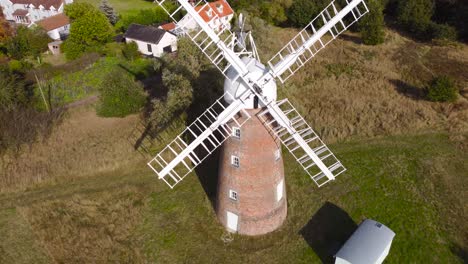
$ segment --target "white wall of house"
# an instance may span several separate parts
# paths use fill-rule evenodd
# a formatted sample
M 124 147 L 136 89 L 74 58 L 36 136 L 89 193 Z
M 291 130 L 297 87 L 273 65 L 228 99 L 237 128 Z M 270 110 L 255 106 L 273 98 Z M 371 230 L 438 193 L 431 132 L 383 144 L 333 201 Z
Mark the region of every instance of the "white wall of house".
M 231 28 L 230 22 L 234 16 L 235 15 L 231 14 L 230 15 L 215 19 L 211 20 L 210 24 L 208 25 L 216 31 L 219 31 L 220 26 L 224 24 L 225 24 L 227 29 L 230 30 Z M 191 15 L 187 14 L 179 21 L 178 26 L 182 27 L 182 26 L 187 29 L 192 30 L 196 28 L 198 26 L 194 19 L 191 19 Z
M 0 0 L 0 5 L 2 8 L 6 19 L 15 21 L 20 22 L 17 17 L 13 16 L 14 10 L 22 9 L 26 10 L 30 13 L 28 17 L 30 22 L 34 22 L 64 12 L 64 6 L 63 2 L 58 8 L 51 6 L 50 9 L 46 9 L 41 5 L 37 6 L 37 7 L 31 4 L 14 4 L 8 0 Z M 65 0 L 65 3 L 68 4 L 73 3 L 73 0 Z
M 54 40 L 60 40 L 61 38 L 61 36 L 67 36 L 69 35 L 70 25 L 66 25 L 64 26 L 47 32 L 47 33 L 50 38 Z
M 126 43 L 136 42 L 135 43 L 137 44 L 139 52 L 141 53 L 148 56 L 161 57 L 164 53 L 164 48 L 169 47 L 170 45 L 172 52 L 173 52 L 177 50 L 177 37 L 172 34 L 168 33 L 166 33 L 157 45 L 152 43 L 148 43 L 143 41 L 138 40 L 129 38 L 126 38 Z

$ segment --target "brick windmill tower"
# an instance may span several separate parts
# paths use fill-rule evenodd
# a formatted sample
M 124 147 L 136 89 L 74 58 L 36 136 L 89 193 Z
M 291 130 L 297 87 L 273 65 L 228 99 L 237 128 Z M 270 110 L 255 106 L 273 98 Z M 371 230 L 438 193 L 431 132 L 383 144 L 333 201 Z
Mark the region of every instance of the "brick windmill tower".
M 218 218 L 228 231 L 246 235 L 261 235 L 275 230 L 280 227 L 286 217 L 287 209 L 283 163 L 281 155 L 281 144 L 287 149 L 316 184 L 320 187 L 332 180 L 346 170 L 341 163 L 296 110 L 287 99 L 277 101 L 277 81 L 283 83 L 292 76 L 321 50 L 369 11 L 363 0 L 345 0 L 341 3 L 333 1 L 265 65 L 260 62 L 252 37 L 247 34 L 234 34 L 229 30 L 230 25 L 219 19 L 220 11 L 215 4 L 202 0 L 197 3 L 190 3 L 186 0 L 176 0 L 180 4 L 175 7 L 172 0 L 155 0 L 175 22 L 177 32 L 182 32 L 192 40 L 221 72 L 225 76 L 224 95 L 213 103 L 209 108 L 148 163 L 157 175 L 172 188 L 189 174 L 217 148 L 222 146 L 216 211 Z M 245 44 L 247 36 L 250 40 L 250 45 Z

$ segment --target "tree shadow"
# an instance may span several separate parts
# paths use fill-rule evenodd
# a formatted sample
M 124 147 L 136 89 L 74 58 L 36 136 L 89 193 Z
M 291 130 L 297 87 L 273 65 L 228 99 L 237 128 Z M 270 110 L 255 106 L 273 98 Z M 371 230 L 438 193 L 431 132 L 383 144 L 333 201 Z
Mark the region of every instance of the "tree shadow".
M 347 34 L 341 34 L 339 38 L 344 40 L 346 41 L 353 42 L 355 44 L 363 44 L 362 38 L 358 36 Z
M 395 88 L 396 91 L 401 94 L 409 98 L 416 100 L 423 100 L 425 95 L 425 94 L 424 90 L 418 87 L 412 85 L 400 80 L 393 79 L 389 81 Z
M 208 108 L 219 98 L 223 95 L 223 84 L 224 78 L 216 68 L 208 68 L 202 72 L 194 83 L 194 99 L 191 105 L 187 111 L 186 125 L 188 126 L 193 122 Z M 216 205 L 216 199 L 218 180 L 219 159 L 221 151 L 221 147 L 219 147 L 198 166 L 195 168 L 195 172 L 203 188 L 214 209 Z M 197 152 L 198 148 L 194 151 Z
M 320 258 L 323 263 L 333 263 L 334 256 L 340 248 L 358 227 L 356 223 L 352 219 L 344 210 L 329 202 L 326 202 L 317 212 L 312 218 L 300 231 L 300 233 L 303 238 Z
M 451 248 L 452 253 L 459 257 L 463 262 L 464 263 L 468 263 L 468 251 L 464 248 L 462 246 L 458 245 L 454 244 L 456 245 L 452 245 Z

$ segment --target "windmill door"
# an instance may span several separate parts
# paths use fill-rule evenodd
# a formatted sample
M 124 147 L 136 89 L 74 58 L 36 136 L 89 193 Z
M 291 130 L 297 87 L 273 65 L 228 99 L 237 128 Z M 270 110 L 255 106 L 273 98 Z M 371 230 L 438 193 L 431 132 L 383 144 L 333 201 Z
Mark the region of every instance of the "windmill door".
M 228 211 L 227 212 L 227 226 L 230 230 L 235 231 L 237 231 L 238 227 L 238 215 L 235 214 Z

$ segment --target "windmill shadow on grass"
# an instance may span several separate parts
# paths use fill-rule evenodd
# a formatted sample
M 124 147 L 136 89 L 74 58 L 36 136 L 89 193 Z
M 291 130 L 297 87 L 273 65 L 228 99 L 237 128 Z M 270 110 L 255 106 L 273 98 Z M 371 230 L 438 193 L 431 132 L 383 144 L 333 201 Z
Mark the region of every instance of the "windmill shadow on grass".
M 333 263 L 333 257 L 344 243 L 358 227 L 356 223 L 352 219 L 344 210 L 330 202 L 326 202 L 317 212 L 305 226 L 301 229 L 300 234 L 320 258 L 323 263 Z
M 220 97 L 223 95 L 223 87 L 224 79 L 222 75 L 218 72 L 216 68 L 210 68 L 200 73 L 200 75 L 194 85 L 194 99 L 187 112 L 186 126 L 188 127 L 193 122 Z M 195 172 L 202 186 L 214 209 L 216 206 L 216 199 L 218 180 L 219 159 L 221 151 L 221 147 L 219 147 L 200 164 L 195 168 Z M 196 153 L 200 148 L 195 150 Z

